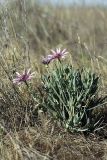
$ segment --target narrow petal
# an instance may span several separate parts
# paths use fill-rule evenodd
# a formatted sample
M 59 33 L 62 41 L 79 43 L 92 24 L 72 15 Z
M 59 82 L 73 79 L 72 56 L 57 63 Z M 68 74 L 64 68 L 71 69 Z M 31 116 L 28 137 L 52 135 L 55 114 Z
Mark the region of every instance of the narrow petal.
M 55 54 L 57 53 L 53 50 L 50 51 L 54 54 Z
M 59 47 L 56 51 L 58 52 L 56 53 L 60 53 L 61 51 L 61 49 Z
M 33 79 L 32 78 L 32 76 L 30 76 L 26 79 L 29 80 Z
M 62 53 L 65 55 L 66 55 L 70 52 L 64 52 L 66 53 Z
M 21 76 L 21 73 L 20 75 L 17 71 L 16 74 L 16 76 L 19 77 Z
M 65 48 L 62 52 L 63 53 L 61 54 L 66 53 L 66 49 Z

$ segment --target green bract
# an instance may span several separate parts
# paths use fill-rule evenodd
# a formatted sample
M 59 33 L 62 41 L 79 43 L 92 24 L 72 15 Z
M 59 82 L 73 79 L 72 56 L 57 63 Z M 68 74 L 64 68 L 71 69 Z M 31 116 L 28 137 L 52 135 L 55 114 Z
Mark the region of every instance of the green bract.
M 66 128 L 71 131 L 89 131 L 97 129 L 100 125 L 100 119 L 95 120 L 95 116 L 93 119 L 93 110 L 103 102 L 104 98 L 98 98 L 97 92 L 98 90 L 98 82 L 99 78 L 98 76 L 87 69 L 82 69 L 81 71 L 77 69 L 75 69 L 71 66 L 59 64 L 60 65 L 56 65 L 56 67 L 54 70 L 50 71 L 45 75 L 42 77 L 44 97 L 43 100 L 43 107 L 55 118 L 60 121 L 62 125 Z

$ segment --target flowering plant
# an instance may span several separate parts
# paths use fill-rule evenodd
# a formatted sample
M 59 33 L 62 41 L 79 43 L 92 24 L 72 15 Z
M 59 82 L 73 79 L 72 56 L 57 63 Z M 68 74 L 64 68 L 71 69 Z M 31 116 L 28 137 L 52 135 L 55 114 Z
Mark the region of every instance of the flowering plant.
M 44 90 L 43 105 L 43 109 L 45 108 L 50 114 L 60 122 L 63 126 L 71 131 L 90 131 L 95 130 L 99 125 L 100 127 L 100 120 L 93 119 L 93 111 L 103 103 L 104 99 L 105 98 L 99 98 L 97 94 L 98 90 L 98 85 L 99 77 L 94 73 L 93 73 L 87 69 L 77 70 L 79 69 L 75 69 L 71 66 L 65 65 L 61 64 L 57 66 L 54 70 L 47 74 L 42 77 L 42 81 Z

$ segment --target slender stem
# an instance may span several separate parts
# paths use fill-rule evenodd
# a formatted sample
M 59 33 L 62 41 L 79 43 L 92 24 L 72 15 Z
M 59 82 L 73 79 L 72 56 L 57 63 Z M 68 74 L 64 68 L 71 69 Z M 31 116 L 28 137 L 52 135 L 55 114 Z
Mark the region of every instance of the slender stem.
M 27 82 L 28 81 L 24 81 L 27 87 L 28 89 L 29 87 L 29 86 Z

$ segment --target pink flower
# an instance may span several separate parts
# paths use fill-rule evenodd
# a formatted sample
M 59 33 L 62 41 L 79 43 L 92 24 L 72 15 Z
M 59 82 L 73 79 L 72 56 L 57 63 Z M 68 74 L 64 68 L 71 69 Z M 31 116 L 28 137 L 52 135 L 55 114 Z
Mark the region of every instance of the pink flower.
M 47 64 L 48 65 L 53 59 L 53 55 L 48 55 L 47 57 L 43 58 L 42 62 L 43 64 Z
M 53 54 L 52 53 L 53 59 L 59 59 L 60 61 L 61 58 L 65 58 L 66 54 L 67 54 L 69 53 L 65 50 L 67 49 L 65 49 L 61 51 L 61 49 L 60 48 L 56 49 L 56 51 L 52 50 L 51 51 Z
M 47 56 L 48 57 L 43 58 L 42 62 L 43 64 L 47 64 L 47 65 L 52 61 L 56 59 L 60 60 L 61 58 L 65 58 L 65 57 L 68 52 L 65 50 L 67 49 L 65 49 L 61 51 L 60 47 L 59 49 L 56 49 L 56 51 L 52 50 L 51 49 L 52 54 Z
M 29 70 L 24 70 L 22 74 L 18 74 L 20 73 L 16 72 L 16 77 L 17 78 L 13 79 L 13 83 L 16 84 L 20 84 L 21 82 L 25 82 L 25 84 L 27 80 L 31 80 L 35 73 L 36 72 L 30 73 L 31 71 L 31 69 L 27 69 Z

